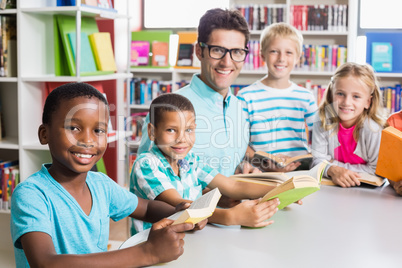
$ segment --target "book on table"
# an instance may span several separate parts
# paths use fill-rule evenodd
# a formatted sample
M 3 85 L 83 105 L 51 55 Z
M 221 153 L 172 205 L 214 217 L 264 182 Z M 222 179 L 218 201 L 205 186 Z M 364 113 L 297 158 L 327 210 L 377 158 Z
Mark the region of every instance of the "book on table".
M 266 194 L 261 200 L 260 202 L 267 201 L 277 197 L 280 201 L 280 205 L 277 207 L 280 209 L 289 205 L 320 189 L 320 184 L 327 162 L 323 162 L 310 169 L 311 170 L 296 171 L 284 173 L 285 172 L 269 172 L 249 174 L 240 174 L 231 176 L 230 178 L 240 181 L 266 185 L 277 186 Z
M 383 185 L 385 181 L 384 178 L 374 175 L 367 173 L 362 172 L 358 172 L 358 173 L 361 177 L 359 179 L 360 182 L 366 184 L 374 186 L 381 186 Z M 335 186 L 336 184 L 329 178 L 323 177 L 321 183 L 323 185 Z
M 191 204 L 189 208 L 175 213 L 167 218 L 175 221 L 171 224 L 174 225 L 182 223 L 191 223 L 195 224 L 211 216 L 213 213 L 221 196 L 221 194 L 218 188 L 215 188 L 194 201 Z M 119 248 L 121 249 L 133 246 L 144 242 L 147 240 L 150 230 L 151 229 L 147 229 L 134 235 L 125 241 Z
M 376 174 L 382 177 L 388 178 L 393 181 L 397 181 L 402 180 L 402 159 L 401 155 L 402 149 L 402 132 L 394 127 L 388 127 L 381 131 L 382 133 L 379 152 L 376 170 Z
M 255 158 L 260 159 L 267 162 L 267 161 L 271 161 L 272 162 L 276 165 L 281 168 L 283 168 L 292 163 L 299 162 L 304 166 L 309 166 L 312 162 L 313 158 L 312 154 L 306 154 L 292 157 L 285 159 L 277 155 L 275 155 L 262 151 L 259 151 L 255 152 Z

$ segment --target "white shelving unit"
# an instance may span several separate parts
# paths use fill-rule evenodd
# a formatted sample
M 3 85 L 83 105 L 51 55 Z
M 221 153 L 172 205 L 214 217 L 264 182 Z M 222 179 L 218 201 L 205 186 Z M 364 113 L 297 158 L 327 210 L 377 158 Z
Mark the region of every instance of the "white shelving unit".
M 115 150 L 115 162 L 111 164 L 116 167 L 116 181 L 124 185 L 126 173 L 126 163 L 124 147 L 124 119 L 126 115 L 124 96 L 126 81 L 133 76 L 128 69 L 129 56 L 129 0 L 114 0 L 115 12 L 89 7 L 81 7 L 81 1 L 76 1 L 76 6 L 64 7 L 58 7 L 55 0 L 17 0 L 17 9 L 1 10 L 0 15 L 7 14 L 15 15 L 17 19 L 17 53 L 18 75 L 14 77 L 0 77 L 0 96 L 2 103 L 2 110 L 7 136 L 0 141 L 0 159 L 19 159 L 20 175 L 22 181 L 30 175 L 40 169 L 42 163 L 50 162 L 51 158 L 47 147 L 39 144 L 37 132 L 40 124 L 45 95 L 45 82 L 85 82 L 100 81 L 109 97 L 109 90 L 113 95 L 111 106 L 113 128 L 117 130 L 116 135 L 109 138 L 109 147 L 115 147 L 107 150 Z M 79 40 L 81 35 L 77 33 L 77 57 L 76 62 L 77 76 L 55 76 L 54 49 L 54 29 L 53 18 L 56 13 L 76 17 L 76 31 L 80 33 L 81 17 L 92 17 L 98 20 L 105 20 L 108 28 L 113 29 L 114 35 L 113 39 L 116 63 L 118 70 L 116 74 L 83 77 L 79 75 L 80 49 Z M 10 211 L 0 211 L 0 258 L 2 267 L 15 267 L 13 250 L 9 228 Z

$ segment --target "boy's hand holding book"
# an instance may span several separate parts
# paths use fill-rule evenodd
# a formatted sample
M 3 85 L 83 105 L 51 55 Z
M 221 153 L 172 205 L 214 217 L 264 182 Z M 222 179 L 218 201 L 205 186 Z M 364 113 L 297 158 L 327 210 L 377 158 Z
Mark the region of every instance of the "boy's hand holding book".
M 183 248 L 184 244 L 185 231 L 193 230 L 194 226 L 192 223 L 183 223 L 175 225 L 172 225 L 174 221 L 166 218 L 160 221 L 153 224 L 147 240 L 145 243 L 141 244 L 144 250 L 144 254 L 148 255 L 150 259 L 150 264 L 162 263 L 171 261 L 176 259 L 183 254 L 184 250 Z
M 243 226 L 252 227 L 264 227 L 269 225 L 273 223 L 273 220 L 268 221 L 266 220 L 270 218 L 278 211 L 279 199 L 276 198 L 268 201 L 260 203 L 260 200 L 247 200 L 235 207 L 231 208 L 232 212 L 232 222 L 239 224 Z

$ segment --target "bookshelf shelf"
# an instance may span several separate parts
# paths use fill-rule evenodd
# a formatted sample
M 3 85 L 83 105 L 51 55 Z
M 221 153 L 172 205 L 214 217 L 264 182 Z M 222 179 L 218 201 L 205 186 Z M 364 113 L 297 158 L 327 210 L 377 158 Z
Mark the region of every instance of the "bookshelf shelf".
M 0 77 L 0 82 L 16 82 L 18 81 L 17 77 Z
M 151 68 L 141 68 L 131 67 L 130 70 L 130 72 L 135 73 L 173 73 L 174 69 L 172 68 Z
M 7 137 L 0 140 L 0 149 L 19 149 L 18 138 L 16 137 Z
M 129 106 L 131 110 L 132 109 L 137 109 L 142 110 L 149 109 L 150 105 L 146 104 L 133 104 Z
M 81 82 L 102 81 L 111 80 L 124 79 L 128 79 L 132 77 L 132 73 L 116 73 L 112 74 L 105 75 L 89 76 L 55 76 L 54 74 L 38 76 L 22 77 L 22 81 L 27 82 Z
M 4 10 L 0 10 L 0 15 L 7 14 L 15 14 L 17 13 L 17 9 L 6 9 Z

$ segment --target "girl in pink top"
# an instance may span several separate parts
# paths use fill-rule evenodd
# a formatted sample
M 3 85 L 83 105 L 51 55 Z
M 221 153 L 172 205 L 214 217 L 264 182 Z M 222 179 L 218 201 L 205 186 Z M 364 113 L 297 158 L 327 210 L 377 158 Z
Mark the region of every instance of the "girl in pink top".
M 325 93 L 324 100 L 320 106 L 318 112 L 319 119 L 314 125 L 313 130 L 312 153 L 314 157 L 314 165 L 326 159 L 330 164 L 324 172 L 324 176 L 331 178 L 334 183 L 343 187 L 348 187 L 360 185 L 358 172 L 363 172 L 374 174 L 377 162 L 382 129 L 385 124 L 385 119 L 382 115 L 382 106 L 381 95 L 375 74 L 371 66 L 352 63 L 346 63 L 339 67 L 332 78 Z

